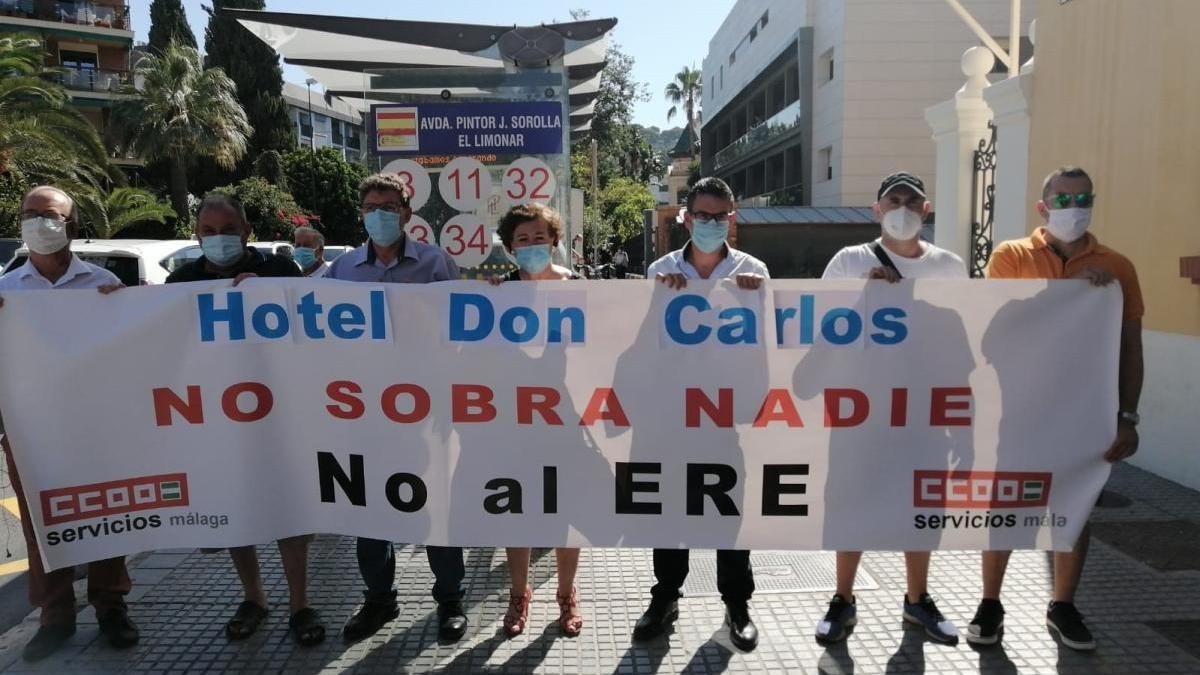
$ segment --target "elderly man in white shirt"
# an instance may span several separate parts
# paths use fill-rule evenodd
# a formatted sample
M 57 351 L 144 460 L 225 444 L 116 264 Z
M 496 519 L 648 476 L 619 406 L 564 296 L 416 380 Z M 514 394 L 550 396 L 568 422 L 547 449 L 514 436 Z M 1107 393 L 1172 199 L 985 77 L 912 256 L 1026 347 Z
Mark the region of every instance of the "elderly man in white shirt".
M 307 226 L 295 227 L 293 235 L 294 246 L 293 259 L 301 269 L 305 276 L 311 278 L 323 278 L 327 273 L 331 265 L 324 259 L 325 237 L 315 229 Z
M 730 226 L 735 222 L 734 197 L 728 185 L 718 178 L 708 177 L 700 180 L 692 187 L 687 197 L 682 221 L 692 237 L 685 246 L 658 259 L 647 268 L 647 275 L 674 289 L 683 289 L 689 280 L 734 278 L 740 289 L 757 290 L 769 276 L 766 265 L 759 260 L 730 246 L 727 242 Z M 731 642 L 740 649 L 750 651 L 758 645 L 758 630 L 749 615 L 748 603 L 754 590 L 753 574 L 748 550 L 718 550 L 717 555 L 718 586 L 726 606 L 726 621 Z M 689 554 L 688 549 L 655 549 L 653 553 L 656 584 L 651 590 L 652 600 L 634 628 L 633 638 L 638 641 L 650 640 L 667 631 L 678 616 L 678 600 L 688 572 Z
M 105 295 L 123 286 L 118 278 L 108 271 L 79 259 L 70 251 L 70 242 L 78 233 L 79 224 L 74 220 L 74 202 L 64 191 L 48 186 L 33 188 L 23 199 L 21 215 L 22 238 L 29 251 L 27 263 L 0 278 L 0 291 L 13 291 L 96 288 Z M 29 560 L 29 595 L 31 603 L 41 609 L 39 630 L 23 650 L 25 660 L 36 661 L 52 654 L 74 634 L 76 623 L 73 567 L 47 572 L 40 558 L 37 540 L 28 517 L 29 511 L 8 439 L 3 437 L 3 446 L 12 485 L 19 501 Z M 88 567 L 88 598 L 95 608 L 100 630 L 112 646 L 119 648 L 131 647 L 139 641 L 139 631 L 129 617 L 124 597 L 131 588 L 124 557 L 91 562 Z

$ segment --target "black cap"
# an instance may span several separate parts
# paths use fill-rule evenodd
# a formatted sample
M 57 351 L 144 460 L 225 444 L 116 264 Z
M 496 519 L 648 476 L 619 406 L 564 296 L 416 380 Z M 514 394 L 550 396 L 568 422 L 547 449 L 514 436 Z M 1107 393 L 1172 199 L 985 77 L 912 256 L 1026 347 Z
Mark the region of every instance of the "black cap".
M 881 199 L 889 192 L 893 189 L 900 186 L 905 186 L 912 190 L 921 197 L 926 197 L 924 184 L 921 178 L 915 175 L 905 172 L 896 172 L 886 177 L 882 182 L 877 195 L 877 200 Z

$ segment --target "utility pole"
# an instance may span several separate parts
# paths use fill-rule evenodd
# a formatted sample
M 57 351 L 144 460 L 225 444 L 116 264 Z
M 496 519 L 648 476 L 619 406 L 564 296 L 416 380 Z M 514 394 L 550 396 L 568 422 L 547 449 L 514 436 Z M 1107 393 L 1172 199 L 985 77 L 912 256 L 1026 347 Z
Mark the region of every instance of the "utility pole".
M 319 81 L 311 77 L 305 80 L 308 91 L 308 107 L 310 127 L 310 150 L 315 151 L 315 121 L 313 115 L 311 92 L 311 86 Z
M 590 143 L 591 157 L 591 179 L 593 214 L 593 254 L 592 265 L 594 270 L 599 263 L 599 220 L 600 216 L 597 205 L 599 200 L 598 197 L 598 147 L 596 139 L 592 138 Z

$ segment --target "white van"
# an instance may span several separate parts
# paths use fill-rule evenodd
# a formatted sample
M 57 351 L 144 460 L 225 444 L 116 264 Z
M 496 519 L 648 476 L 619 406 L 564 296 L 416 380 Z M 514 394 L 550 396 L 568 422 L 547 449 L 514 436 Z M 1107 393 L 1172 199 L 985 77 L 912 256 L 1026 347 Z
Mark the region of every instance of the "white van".
M 202 253 L 199 243 L 193 240 L 115 240 L 77 239 L 72 241 L 71 251 L 81 259 L 110 271 L 127 286 L 163 284 L 170 273 L 187 263 L 200 257 Z M 5 275 L 24 264 L 28 256 L 28 249 L 22 246 L 4 269 Z

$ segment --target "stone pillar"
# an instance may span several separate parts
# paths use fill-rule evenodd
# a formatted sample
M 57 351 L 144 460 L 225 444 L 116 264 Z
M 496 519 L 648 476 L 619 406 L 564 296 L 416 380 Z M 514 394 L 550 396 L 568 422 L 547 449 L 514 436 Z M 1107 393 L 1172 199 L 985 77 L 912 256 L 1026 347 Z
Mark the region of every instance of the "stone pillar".
M 988 49 L 978 46 L 966 49 L 960 63 L 967 81 L 952 99 L 928 108 L 925 115 L 936 145 L 936 181 L 934 194 L 936 218 L 935 229 L 935 244 L 960 255 L 969 266 L 971 249 L 970 225 L 976 206 L 972 198 L 973 154 L 982 140 L 989 136 L 987 125 L 992 118 L 992 112 L 983 98 L 983 91 L 990 86 L 986 76 L 993 66 L 996 59 Z
M 1033 58 L 1022 67 L 1020 76 L 999 81 L 983 91 L 983 99 L 992 110 L 994 123 L 997 128 L 996 152 L 995 199 L 993 238 L 995 242 L 1025 237 L 1030 228 L 1031 200 L 1035 201 L 1041 196 L 1028 194 L 1030 163 L 1030 119 L 1033 85 Z M 1029 38 L 1034 38 L 1032 25 Z

